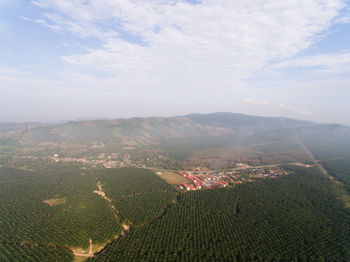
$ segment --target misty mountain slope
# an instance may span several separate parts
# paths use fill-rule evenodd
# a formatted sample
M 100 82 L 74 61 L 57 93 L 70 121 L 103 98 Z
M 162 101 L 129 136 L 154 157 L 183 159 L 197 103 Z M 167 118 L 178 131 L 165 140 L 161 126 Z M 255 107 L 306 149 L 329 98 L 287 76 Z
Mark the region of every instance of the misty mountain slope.
M 122 142 L 131 138 L 137 140 L 142 144 L 148 144 L 157 143 L 158 139 L 206 136 L 219 136 L 233 133 L 232 131 L 221 127 L 208 127 L 200 125 L 185 117 L 181 117 L 155 118 L 139 118 L 112 120 L 100 120 L 69 122 L 62 124 L 23 130 L 19 137 L 23 144 L 43 142 L 50 142 L 61 143 L 65 142 L 70 143 L 107 142 Z
M 94 155 L 105 152 L 123 152 L 134 148 L 138 153 L 133 153 L 136 158 L 148 158 L 157 151 L 158 156 L 167 158 L 183 164 L 198 165 L 205 162 L 211 167 L 217 163 L 225 163 L 221 166 L 230 165 L 234 162 L 248 162 L 254 164 L 282 162 L 292 162 L 308 159 L 303 149 L 300 145 L 301 140 L 319 159 L 329 159 L 343 157 L 350 154 L 350 129 L 340 125 L 321 125 L 306 121 L 284 118 L 261 117 L 229 113 L 215 113 L 206 115 L 194 114 L 186 116 L 141 118 L 109 120 L 72 121 L 65 123 L 0 133 L 0 153 L 7 154 L 14 152 L 41 152 L 45 154 L 59 153 L 65 155 Z
M 25 129 L 31 127 L 36 127 L 45 126 L 45 124 L 44 123 L 34 122 L 21 123 L 7 122 L 0 122 L 0 133 L 3 133 L 11 131 L 20 130 Z
M 182 139 L 189 139 L 194 140 L 199 139 L 199 143 L 208 144 L 209 147 L 216 146 L 244 144 L 256 143 L 266 141 L 265 134 L 260 132 L 285 128 L 293 128 L 312 124 L 310 122 L 284 118 L 272 118 L 260 117 L 229 113 L 216 113 L 204 115 L 195 114 L 186 116 L 168 117 L 137 118 L 110 120 L 71 121 L 66 123 L 48 126 L 25 129 L 17 136 L 18 141 L 24 145 L 49 142 L 52 143 L 79 143 L 106 142 L 141 145 L 159 144 L 159 140 L 164 141 L 175 139 L 179 140 L 181 145 Z
M 326 125 L 318 125 L 310 127 L 306 127 L 298 128 L 296 132 L 302 141 L 317 158 L 322 160 L 326 160 L 334 158 L 348 158 L 350 155 L 350 128 L 341 125 L 333 124 Z
M 205 126 L 210 126 L 221 127 L 234 130 L 240 130 L 261 131 L 277 129 L 284 128 L 294 128 L 313 125 L 315 123 L 308 121 L 298 120 L 289 118 L 279 117 L 265 117 L 253 116 L 242 114 L 230 113 L 222 112 L 224 113 L 200 114 L 191 114 L 186 116 L 196 123 Z

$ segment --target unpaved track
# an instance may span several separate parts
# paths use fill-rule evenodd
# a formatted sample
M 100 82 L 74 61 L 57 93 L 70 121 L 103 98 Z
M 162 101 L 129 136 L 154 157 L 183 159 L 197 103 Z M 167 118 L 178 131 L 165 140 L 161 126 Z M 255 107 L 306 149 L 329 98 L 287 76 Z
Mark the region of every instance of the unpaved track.
M 99 195 L 105 200 L 109 202 L 110 208 L 114 211 L 113 213 L 116 218 L 120 224 L 121 221 L 119 215 L 118 217 L 119 212 L 116 207 L 112 204 L 112 200 L 106 196 L 105 192 L 100 182 L 100 181 L 97 180 L 97 186 L 99 190 L 97 191 L 98 190 L 92 191 L 95 193 Z
M 94 256 L 92 246 L 92 239 L 89 239 L 89 248 L 88 253 L 81 251 L 83 252 L 77 251 L 72 250 L 73 253 L 75 257 L 77 257 L 79 257 L 75 259 L 75 261 L 82 261 L 86 259 L 84 259 L 78 258 L 80 257 L 84 257 L 82 258 L 86 257 L 87 258 L 92 257 Z
M 75 249 L 71 249 L 75 257 L 75 261 L 77 262 L 84 261 L 88 258 L 94 257 L 93 247 L 92 243 L 92 239 L 89 239 L 89 248 L 88 253 L 84 250 L 79 249 L 73 250 Z M 113 211 L 113 214 L 119 223 L 121 223 L 120 218 L 118 215 L 118 211 L 112 203 L 112 200 L 106 196 L 105 192 L 100 182 L 101 181 L 96 180 L 98 189 L 92 192 L 100 196 L 109 203 L 110 207 Z M 128 226 L 123 224 L 123 226 L 122 224 L 123 230 L 121 234 L 123 236 L 125 236 L 125 231 L 129 230 Z M 104 248 L 102 245 L 96 252 L 98 252 Z M 113 240 L 106 242 L 106 245 L 112 241 Z

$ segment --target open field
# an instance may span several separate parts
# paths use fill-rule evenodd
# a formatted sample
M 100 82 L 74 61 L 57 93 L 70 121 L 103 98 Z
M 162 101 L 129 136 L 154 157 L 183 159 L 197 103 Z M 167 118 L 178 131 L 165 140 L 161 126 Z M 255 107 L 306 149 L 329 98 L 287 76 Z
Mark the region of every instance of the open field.
M 156 173 L 159 177 L 165 180 L 168 184 L 177 185 L 185 183 L 189 183 L 192 182 L 188 179 L 180 175 L 173 172 L 165 171 L 167 172 L 160 172 L 160 171 Z

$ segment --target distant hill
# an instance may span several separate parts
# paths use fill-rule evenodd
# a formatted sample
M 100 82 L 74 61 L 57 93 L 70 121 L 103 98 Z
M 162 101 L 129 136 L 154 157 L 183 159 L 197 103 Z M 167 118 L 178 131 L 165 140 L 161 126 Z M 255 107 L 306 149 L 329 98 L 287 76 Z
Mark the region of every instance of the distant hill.
M 36 122 L 26 122 L 22 123 L 12 122 L 0 122 L 0 133 L 2 133 L 15 130 L 22 130 L 27 128 L 29 128 L 27 129 L 36 127 L 45 126 L 45 124 L 44 123 Z
M 225 136 L 245 131 L 257 132 L 287 128 L 294 128 L 313 125 L 311 122 L 285 118 L 259 117 L 240 114 L 225 113 L 202 114 L 195 114 L 173 117 L 129 118 L 131 119 L 101 120 L 71 121 L 66 123 L 47 126 L 41 126 L 39 125 L 35 128 L 28 128 L 29 124 L 19 124 L 13 127 L 7 126 L 8 130 L 15 129 L 23 129 L 18 138 L 23 144 L 43 142 L 53 142 L 58 143 L 67 142 L 71 143 L 102 142 L 123 142 L 129 140 L 134 140 L 135 144 L 148 144 L 157 143 L 160 139 L 187 138 L 194 137 Z
M 188 164 L 189 166 L 198 165 L 205 162 L 207 166 L 229 166 L 235 162 L 248 162 L 253 164 L 300 161 L 307 158 L 301 144 L 305 144 L 318 158 L 323 159 L 342 157 L 350 153 L 350 129 L 340 125 L 322 125 L 308 121 L 279 117 L 262 117 L 231 113 L 214 113 L 210 114 L 194 114 L 172 117 L 158 117 L 109 120 L 95 120 L 73 121 L 54 125 L 28 124 L 9 124 L 2 126 L 0 133 L 0 155 L 22 152 L 26 154 L 39 152 L 43 155 L 58 153 L 62 155 L 73 155 L 86 156 L 105 152 L 125 154 L 125 148 L 136 149 L 135 159 L 156 159 L 152 163 L 160 163 L 163 156 L 170 161 L 177 161 Z
M 311 126 L 316 124 L 309 121 L 298 120 L 289 118 L 279 117 L 266 117 L 252 116 L 243 114 L 231 113 L 224 112 L 224 113 L 198 114 L 192 114 L 185 116 L 187 117 L 196 123 L 201 125 L 215 127 L 220 127 L 235 130 L 242 130 L 263 131 L 284 128 L 294 128 L 306 126 Z
M 226 128 L 205 126 L 198 124 L 186 117 L 170 117 L 168 118 L 155 117 L 151 118 L 137 118 L 113 120 L 105 120 L 71 121 L 66 123 L 55 125 L 22 130 L 18 137 L 24 144 L 51 141 L 49 142 L 61 143 L 65 142 L 70 143 L 112 142 L 118 142 L 123 143 L 127 141 L 136 144 L 151 144 L 156 143 L 160 139 L 205 136 L 218 136 L 233 133 L 233 131 Z
M 318 125 L 310 127 L 302 127 L 297 129 L 298 135 L 306 146 L 312 151 L 316 158 L 324 160 L 335 158 L 348 158 L 350 155 L 350 128 L 341 125 L 335 124 L 326 124 L 322 125 Z

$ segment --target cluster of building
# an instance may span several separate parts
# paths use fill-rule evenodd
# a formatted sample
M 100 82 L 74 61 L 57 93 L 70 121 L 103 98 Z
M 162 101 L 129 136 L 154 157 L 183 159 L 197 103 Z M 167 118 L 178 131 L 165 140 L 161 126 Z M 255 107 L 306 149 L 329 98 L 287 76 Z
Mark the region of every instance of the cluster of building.
M 50 160 L 56 162 L 71 162 L 80 163 L 84 165 L 89 166 L 93 168 L 98 167 L 112 168 L 133 166 L 136 167 L 140 167 L 144 168 L 148 166 L 151 166 L 155 163 L 163 161 L 162 157 L 156 153 L 152 153 L 148 154 L 141 152 L 137 152 L 133 155 L 127 152 L 121 151 L 121 152 L 109 154 L 102 152 L 83 156 L 79 157 L 69 156 L 62 156 L 58 154 L 55 154 L 46 158 Z
M 57 162 L 74 162 L 83 164 L 89 166 L 93 167 L 102 166 L 106 168 L 110 168 L 121 167 L 130 165 L 129 156 L 130 155 L 125 154 L 123 161 L 117 160 L 116 161 L 116 157 L 118 157 L 118 155 L 114 156 L 112 155 L 107 157 L 106 158 L 104 153 L 99 153 L 97 157 L 97 159 L 93 158 L 82 157 L 78 158 L 74 157 L 61 157 L 57 154 L 54 154 L 54 156 L 49 158 L 51 160 Z
M 281 168 L 277 167 L 273 169 L 261 168 L 246 168 L 238 170 L 234 170 L 221 172 L 214 172 L 212 171 L 207 173 L 191 172 L 188 171 L 180 172 L 178 174 L 186 178 L 192 182 L 181 184 L 178 186 L 178 190 L 184 190 L 188 191 L 192 190 L 209 189 L 228 186 L 230 184 L 240 184 L 246 182 L 253 182 L 258 178 L 276 178 L 276 177 L 288 175 L 289 173 Z
M 308 168 L 313 167 L 313 165 L 304 163 L 295 163 L 296 167 L 297 166 Z
M 192 181 L 193 184 L 186 184 L 186 183 L 179 185 L 178 189 L 182 190 L 183 189 L 188 191 L 193 190 L 199 190 L 203 188 L 212 189 L 218 187 L 225 187 L 229 184 L 227 182 L 220 179 L 216 176 L 211 175 L 207 174 L 202 174 L 194 175 L 190 172 L 179 172 L 179 175 L 181 175 L 186 178 Z

